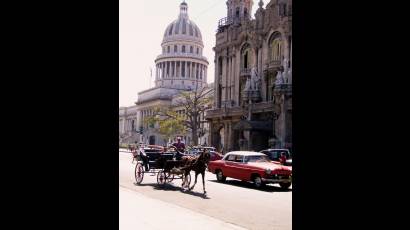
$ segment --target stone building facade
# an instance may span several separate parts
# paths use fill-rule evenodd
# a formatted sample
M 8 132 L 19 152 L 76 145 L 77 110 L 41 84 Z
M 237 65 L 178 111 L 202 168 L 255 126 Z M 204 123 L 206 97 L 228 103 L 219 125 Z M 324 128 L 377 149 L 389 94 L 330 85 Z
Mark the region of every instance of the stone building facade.
M 133 116 L 124 118 L 126 126 L 123 130 L 130 130 L 133 123 L 139 138 L 139 142 L 150 144 L 166 145 L 167 141 L 157 132 L 158 126 L 150 126 L 144 123 L 144 119 L 153 115 L 155 108 L 159 107 L 165 108 L 173 106 L 173 98 L 182 91 L 190 91 L 207 86 L 207 73 L 208 61 L 202 54 L 204 46 L 200 29 L 188 16 L 188 5 L 185 1 L 180 4 L 180 11 L 177 19 L 172 22 L 166 27 L 161 45 L 162 47 L 162 52 L 155 60 L 156 69 L 155 72 L 155 85 L 154 87 L 138 93 L 138 99 L 136 106 L 132 106 Z M 184 142 L 189 143 L 188 136 L 186 134 Z M 120 118 L 121 116 L 121 108 L 120 110 Z
M 292 18 L 292 0 L 272 0 L 268 2 L 265 8 L 262 0 L 258 2 L 258 8 L 252 20 L 250 13 L 253 5 L 253 0 L 227 0 L 227 16 L 219 21 L 216 35 L 215 56 L 215 78 L 214 82 L 215 98 L 213 109 L 207 113 L 206 119 L 210 122 L 211 145 L 221 149 L 225 152 L 233 150 L 253 150 L 258 151 L 269 147 L 292 148 Z

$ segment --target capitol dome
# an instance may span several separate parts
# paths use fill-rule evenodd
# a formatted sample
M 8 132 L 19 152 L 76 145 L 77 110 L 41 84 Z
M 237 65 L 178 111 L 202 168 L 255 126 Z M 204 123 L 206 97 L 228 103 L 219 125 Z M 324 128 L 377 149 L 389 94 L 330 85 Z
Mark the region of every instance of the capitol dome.
M 188 12 L 188 5 L 185 1 L 180 4 L 180 10 L 178 18 L 172 22 L 166 27 L 161 45 L 162 47 L 162 54 L 158 55 L 155 61 L 157 70 L 155 83 L 157 87 L 166 87 L 182 89 L 190 89 L 206 86 L 208 60 L 202 55 L 204 45 L 202 41 L 202 36 L 199 28 L 193 21 L 189 19 Z
M 186 3 L 184 1 L 180 6 L 180 13 L 178 18 L 168 25 L 166 29 L 164 34 L 163 43 L 166 42 L 174 41 L 179 40 L 191 40 L 197 42 L 202 45 L 203 45 L 202 40 L 202 36 L 200 30 L 197 26 L 193 21 L 189 19 L 187 11 L 188 8 Z

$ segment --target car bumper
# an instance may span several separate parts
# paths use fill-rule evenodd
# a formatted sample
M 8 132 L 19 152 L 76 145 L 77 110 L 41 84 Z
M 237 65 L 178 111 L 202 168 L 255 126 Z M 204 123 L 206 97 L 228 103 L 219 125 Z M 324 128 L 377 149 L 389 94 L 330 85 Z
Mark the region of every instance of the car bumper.
M 292 181 L 291 177 L 284 179 L 272 179 L 262 178 L 262 181 L 265 183 L 291 183 Z

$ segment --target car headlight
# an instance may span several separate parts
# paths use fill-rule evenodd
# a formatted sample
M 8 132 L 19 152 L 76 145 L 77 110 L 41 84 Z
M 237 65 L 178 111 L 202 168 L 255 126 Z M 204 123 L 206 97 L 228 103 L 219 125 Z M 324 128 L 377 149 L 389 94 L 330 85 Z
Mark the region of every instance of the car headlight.
M 267 169 L 265 170 L 266 174 L 271 174 L 272 170 L 271 172 L 271 169 Z

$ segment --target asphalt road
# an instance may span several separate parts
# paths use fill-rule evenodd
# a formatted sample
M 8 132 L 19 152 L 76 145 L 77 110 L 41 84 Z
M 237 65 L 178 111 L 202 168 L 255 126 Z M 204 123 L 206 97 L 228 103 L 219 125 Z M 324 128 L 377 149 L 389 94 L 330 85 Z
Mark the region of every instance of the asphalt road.
M 214 174 L 207 172 L 205 179 L 205 183 L 207 195 L 203 196 L 202 183 L 202 178 L 198 175 L 198 181 L 195 187 L 192 191 L 186 192 L 181 192 L 181 180 L 175 180 L 163 187 L 157 185 L 156 177 L 150 173 L 144 175 L 144 179 L 140 185 L 136 185 L 134 174 L 135 162 L 133 165 L 131 153 L 119 152 L 119 188 L 134 192 L 136 197 L 142 195 L 145 197 L 178 206 L 180 207 L 225 223 L 248 229 L 292 230 L 292 187 L 287 190 L 283 190 L 277 185 L 269 185 L 264 188 L 259 190 L 253 188 L 252 184 L 228 178 L 225 183 L 218 183 Z M 158 215 L 167 215 L 167 214 L 158 209 Z M 194 181 L 194 173 L 191 174 L 192 179 L 191 186 Z

